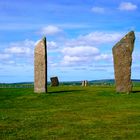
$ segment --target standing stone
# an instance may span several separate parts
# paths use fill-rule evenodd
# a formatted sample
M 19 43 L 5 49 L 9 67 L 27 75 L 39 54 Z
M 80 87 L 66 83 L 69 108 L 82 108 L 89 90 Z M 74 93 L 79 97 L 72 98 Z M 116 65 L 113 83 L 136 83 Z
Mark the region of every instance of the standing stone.
M 44 37 L 43 39 L 39 41 L 35 48 L 34 55 L 34 92 L 39 93 L 47 92 L 47 51 L 46 42 L 46 38 Z
M 116 84 L 116 91 L 119 92 L 126 92 L 128 93 L 132 91 L 131 73 L 132 56 L 132 54 L 134 47 L 135 35 L 133 31 L 130 32 L 126 35 L 114 46 L 112 50 L 113 54 L 114 64 L 115 80 Z
M 82 81 L 82 86 L 86 86 L 84 87 L 88 86 L 88 82 L 89 81 L 86 80 Z
M 85 86 L 88 86 L 88 82 L 89 81 L 85 80 Z
M 85 81 L 82 81 L 82 86 L 85 86 Z
M 51 86 L 59 86 L 59 82 L 58 77 L 52 77 L 50 78 L 51 82 Z

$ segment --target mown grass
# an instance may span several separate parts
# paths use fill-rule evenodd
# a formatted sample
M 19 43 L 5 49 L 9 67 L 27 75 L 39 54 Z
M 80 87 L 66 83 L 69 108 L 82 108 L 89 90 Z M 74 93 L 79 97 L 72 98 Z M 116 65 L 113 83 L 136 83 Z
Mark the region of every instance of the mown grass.
M 101 139 L 110 140 L 139 140 L 140 138 L 140 87 L 134 87 L 134 92 L 130 94 L 119 94 L 115 93 L 114 87 L 108 86 L 93 86 L 89 87 L 71 86 L 62 86 L 58 87 L 49 87 L 48 94 L 37 94 L 33 93 L 33 89 L 0 89 L 0 139 L 3 140 L 54 140 L 103 140 Z

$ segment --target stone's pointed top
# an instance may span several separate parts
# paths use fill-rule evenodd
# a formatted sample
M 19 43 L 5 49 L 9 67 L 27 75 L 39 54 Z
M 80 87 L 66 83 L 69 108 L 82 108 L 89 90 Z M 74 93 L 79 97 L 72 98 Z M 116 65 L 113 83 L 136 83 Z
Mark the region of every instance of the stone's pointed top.
M 134 34 L 134 31 L 131 31 L 127 34 Z
M 113 49 L 120 47 L 124 47 L 122 48 L 128 47 L 128 43 L 129 44 L 134 44 L 135 39 L 135 35 L 134 31 L 131 31 L 128 33 L 117 43 L 115 45 L 112 49 Z M 133 45 L 130 47 L 133 52 L 134 45 Z M 122 45 L 123 43 L 124 45 Z M 127 45 L 125 45 L 126 43 Z
M 34 52 L 37 53 L 42 54 L 40 55 L 44 54 L 45 56 L 47 49 L 46 51 L 47 48 L 46 37 L 43 37 L 42 39 L 37 42 L 35 48 Z
M 134 31 L 131 31 L 124 36 L 128 38 L 130 37 L 133 37 L 135 40 L 135 35 Z
M 40 46 L 41 45 L 37 45 L 41 43 L 46 44 L 46 37 L 44 36 L 43 38 L 39 40 L 36 44 L 36 46 Z
M 46 38 L 45 36 L 41 39 L 46 42 Z

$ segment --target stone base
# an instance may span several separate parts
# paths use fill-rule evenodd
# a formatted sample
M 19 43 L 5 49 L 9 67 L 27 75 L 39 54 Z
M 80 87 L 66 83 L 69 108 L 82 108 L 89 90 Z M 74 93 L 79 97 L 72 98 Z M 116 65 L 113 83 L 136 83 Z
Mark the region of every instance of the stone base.
M 44 88 L 35 88 L 34 91 L 36 93 L 46 93 L 46 89 Z

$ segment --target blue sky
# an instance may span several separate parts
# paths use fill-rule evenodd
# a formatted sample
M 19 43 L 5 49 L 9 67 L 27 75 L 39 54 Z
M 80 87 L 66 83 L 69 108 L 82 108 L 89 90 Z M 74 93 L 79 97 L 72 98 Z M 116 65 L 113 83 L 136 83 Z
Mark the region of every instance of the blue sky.
M 112 55 L 112 47 L 127 33 L 132 30 L 134 30 L 136 35 L 135 46 L 133 54 L 132 77 L 134 79 L 140 79 L 140 33 L 140 0 L 78 0 L 75 1 L 69 0 L 6 0 L 2 0 L 0 3 L 0 82 L 15 82 L 34 81 L 34 49 L 36 42 L 44 36 L 47 36 L 48 58 L 48 79 L 52 76 L 58 76 L 60 81 L 86 80 L 105 79 L 114 79 L 114 73 Z

